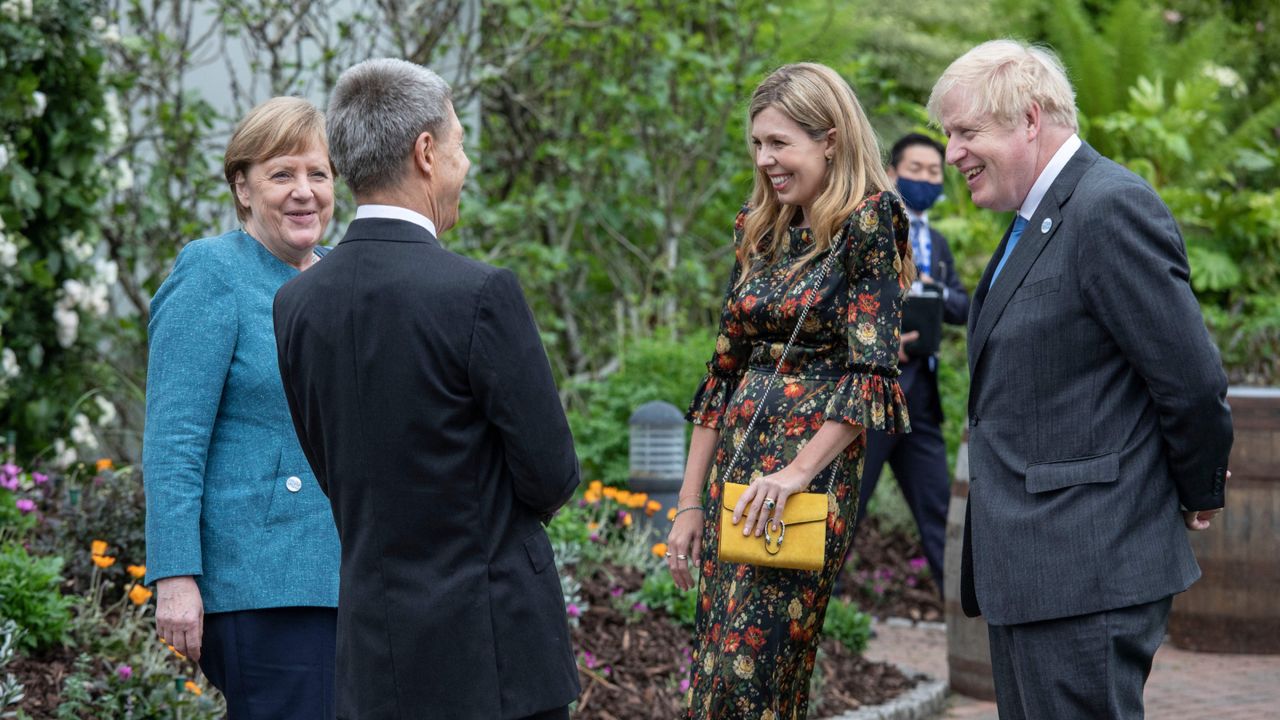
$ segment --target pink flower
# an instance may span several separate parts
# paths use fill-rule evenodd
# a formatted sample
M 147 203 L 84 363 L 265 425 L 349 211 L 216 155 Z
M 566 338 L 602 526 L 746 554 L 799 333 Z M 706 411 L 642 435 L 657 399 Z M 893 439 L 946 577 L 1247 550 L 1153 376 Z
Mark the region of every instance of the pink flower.
M 19 483 L 17 478 L 9 476 L 4 474 L 0 474 L 0 487 L 12 491 L 17 491 Z
M 688 678 L 686 678 L 681 680 L 679 687 L 680 692 L 684 693 L 688 691 L 690 686 L 690 682 Z
M 589 669 L 594 668 L 597 662 L 595 656 L 588 650 L 583 651 L 583 661 L 585 666 Z
M 643 602 L 638 602 L 633 605 L 632 610 L 641 613 L 645 613 L 649 611 L 648 605 Z
M 610 589 L 610 595 L 615 598 L 620 597 L 624 592 L 622 586 L 618 586 Z
M 133 671 L 129 665 L 125 664 L 122 664 L 117 667 L 116 672 L 121 681 L 126 681 L 131 678 Z
M 42 473 L 38 472 L 32 472 L 31 477 L 35 485 L 40 485 L 44 484 L 49 480 L 48 476 Z
M 576 618 L 581 616 L 582 612 L 578 605 L 571 603 L 566 608 L 568 616 Z
M 927 564 L 927 560 L 923 557 L 917 557 L 910 560 L 909 563 L 912 569 L 918 571 L 924 568 Z
M 0 466 L 0 474 L 11 478 L 15 478 L 21 473 L 22 469 L 12 463 L 6 463 Z
M 18 510 L 23 514 L 27 514 L 34 511 L 36 507 L 35 503 L 29 499 L 23 498 L 16 500 L 15 504 Z

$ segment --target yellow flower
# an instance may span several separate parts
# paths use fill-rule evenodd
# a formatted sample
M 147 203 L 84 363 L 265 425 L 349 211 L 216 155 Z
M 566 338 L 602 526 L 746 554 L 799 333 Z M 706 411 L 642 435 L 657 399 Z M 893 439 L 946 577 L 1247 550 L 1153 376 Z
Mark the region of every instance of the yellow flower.
M 193 694 L 199 696 L 203 694 L 202 690 L 197 684 L 189 680 L 184 683 L 184 688 Z
M 645 511 L 647 516 L 651 517 L 662 509 L 661 503 L 655 500 L 649 500 L 645 506 Z
M 669 521 L 674 522 L 676 515 L 678 511 L 674 506 L 667 511 L 667 517 Z
M 125 568 L 128 574 L 135 579 L 142 579 L 146 573 L 146 567 L 138 565 L 130 565 Z
M 879 222 L 878 214 L 874 207 L 870 207 L 860 216 L 859 221 L 860 228 L 864 232 L 870 232 L 876 229 Z
M 885 419 L 885 406 L 877 401 L 872 403 L 871 410 L 873 424 L 878 426 L 884 423 Z
M 668 549 L 667 543 L 660 542 L 653 545 L 651 549 L 654 555 L 661 558 L 666 556 Z
M 92 558 L 94 564 L 100 568 L 105 568 L 109 567 L 115 563 L 116 558 L 111 556 L 95 555 Z
M 744 655 L 738 655 L 735 659 L 733 665 L 734 674 L 743 679 L 750 679 L 754 673 L 754 662 L 751 657 Z
M 109 544 L 103 540 L 93 540 L 91 544 L 91 554 L 94 556 L 100 556 L 105 554 Z
M 139 584 L 135 584 L 128 594 L 129 599 L 136 605 L 145 605 L 154 593 L 143 586 Z
M 587 529 L 592 532 L 596 531 L 600 526 L 598 522 L 592 521 L 587 524 Z
M 633 519 L 630 513 L 624 513 L 622 519 L 624 527 L 629 527 L 633 524 Z
M 767 709 L 763 711 L 760 717 L 760 720 L 776 720 L 776 716 L 775 712 L 771 709 Z
M 799 600 L 793 598 L 788 607 L 788 615 L 793 620 L 798 620 L 802 613 L 803 608 Z
M 100 458 L 95 465 L 97 472 L 101 473 L 114 467 L 113 461 L 109 458 Z
M 731 347 L 731 342 L 724 334 L 720 334 L 717 338 L 715 348 L 717 353 L 722 354 L 728 353 Z

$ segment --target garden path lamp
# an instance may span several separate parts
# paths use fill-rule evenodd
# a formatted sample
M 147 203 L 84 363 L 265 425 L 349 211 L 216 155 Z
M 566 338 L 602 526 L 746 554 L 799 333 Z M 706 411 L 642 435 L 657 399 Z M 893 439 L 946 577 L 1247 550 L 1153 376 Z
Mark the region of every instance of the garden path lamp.
M 629 489 L 636 493 L 646 493 L 650 499 L 661 503 L 661 511 L 648 515 L 651 527 L 661 528 L 665 534 L 667 509 L 675 507 L 683 477 L 685 457 L 685 429 L 687 424 L 681 412 L 672 404 L 662 401 L 652 401 L 639 406 L 629 418 L 630 436 L 630 454 Z

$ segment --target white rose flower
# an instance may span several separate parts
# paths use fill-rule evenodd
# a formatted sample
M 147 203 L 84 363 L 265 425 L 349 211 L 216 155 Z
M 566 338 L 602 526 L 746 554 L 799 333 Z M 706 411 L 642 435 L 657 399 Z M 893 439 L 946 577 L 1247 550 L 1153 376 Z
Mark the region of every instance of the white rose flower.
M 18 252 L 18 246 L 0 231 L 0 266 L 7 269 L 13 267 L 17 264 Z
M 33 0 L 21 0 L 21 6 L 22 16 L 28 18 L 33 17 Z
M 105 29 L 100 36 L 103 42 L 109 45 L 117 44 L 121 41 L 118 25 L 112 24 Z
M 75 463 L 77 456 L 74 447 L 69 447 L 63 439 L 59 438 L 54 441 L 53 447 L 54 453 L 51 462 L 54 467 L 61 470 L 65 470 Z
M 93 316 L 101 318 L 107 315 L 110 309 L 109 296 L 109 290 L 108 286 L 102 284 L 94 283 L 90 287 L 82 306 L 83 309 L 91 313 Z
M 70 438 L 75 444 L 91 451 L 98 448 L 99 444 L 88 417 L 82 413 L 77 413 L 73 420 L 73 426 L 70 432 Z
M 115 183 L 116 189 L 120 192 L 128 192 L 134 185 L 134 175 L 130 165 L 126 159 L 122 158 L 117 162 L 117 174 Z
M 114 90 L 108 90 L 104 95 L 104 107 L 107 123 L 109 148 L 113 152 L 123 145 L 128 136 L 128 128 L 120 108 L 118 96 Z
M 80 304 L 86 295 L 86 288 L 83 282 L 76 279 L 68 279 L 63 282 L 62 290 L 68 306 L 74 306 Z
M 105 398 L 100 395 L 94 397 L 95 403 L 98 407 L 100 411 L 99 422 L 100 426 L 109 426 L 113 424 L 117 418 L 117 412 L 115 406 Z
M 107 286 L 114 286 L 118 280 L 118 267 L 114 260 L 103 258 L 95 261 L 94 264 L 95 272 L 101 282 Z
M 45 94 L 39 91 L 33 91 L 32 96 L 33 106 L 29 114 L 35 117 L 41 117 L 47 107 L 48 100 Z
M 21 371 L 16 354 L 11 348 L 5 347 L 0 353 L 0 378 L 7 379 L 13 379 L 18 377 Z
M 0 170 L 2 170 L 6 167 L 10 157 L 10 152 L 7 145 L 0 143 Z
M 105 18 L 98 16 L 93 16 L 91 20 L 91 27 L 96 32 L 101 32 L 105 29 L 107 24 Z
M 54 309 L 53 313 L 56 329 L 57 340 L 62 347 L 69 348 L 74 344 L 78 336 L 79 316 L 73 308 L 68 308 L 59 303 Z

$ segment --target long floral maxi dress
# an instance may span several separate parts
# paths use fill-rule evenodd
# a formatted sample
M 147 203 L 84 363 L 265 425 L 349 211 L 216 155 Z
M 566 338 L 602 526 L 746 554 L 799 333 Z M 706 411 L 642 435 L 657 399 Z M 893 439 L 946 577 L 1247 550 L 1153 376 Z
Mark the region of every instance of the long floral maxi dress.
M 688 413 L 689 421 L 721 431 L 708 477 L 688 718 L 805 720 L 810 681 L 827 602 L 851 541 L 865 446 L 865 432 L 847 448 L 835 474 L 828 467 L 815 477 L 807 491 L 828 494 L 826 561 L 820 573 L 719 562 L 717 556 L 723 472 L 759 403 L 764 405 L 728 481 L 744 483 L 785 467 L 827 419 L 893 432 L 909 431 L 905 400 L 896 378 L 905 262 L 909 262 L 908 224 L 897 196 L 885 191 L 866 197 L 847 221 L 842 242 L 827 277 L 817 286 L 815 277 L 826 251 L 796 270 L 791 265 L 812 246 L 809 230 L 791 229 L 790 244 L 777 261 L 737 286 L 740 265 L 733 268 L 713 357 Z M 808 296 L 817 293 L 804 325 L 767 397 L 761 397 Z M 746 208 L 735 222 L 735 239 L 740 246 Z

